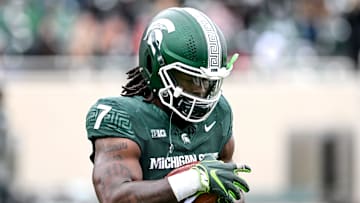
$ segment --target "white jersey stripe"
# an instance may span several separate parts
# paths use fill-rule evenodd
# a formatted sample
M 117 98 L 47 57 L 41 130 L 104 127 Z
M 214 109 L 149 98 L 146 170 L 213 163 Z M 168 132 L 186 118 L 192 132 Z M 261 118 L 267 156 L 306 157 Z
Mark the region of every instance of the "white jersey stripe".
M 218 71 L 221 65 L 222 55 L 221 57 L 222 51 L 222 49 L 219 36 L 216 29 L 216 25 L 203 13 L 195 9 L 191 8 L 184 8 L 184 10 L 194 17 L 197 22 L 198 22 L 202 29 L 207 42 L 208 56 L 208 68 L 210 68 L 212 73 L 213 72 Z

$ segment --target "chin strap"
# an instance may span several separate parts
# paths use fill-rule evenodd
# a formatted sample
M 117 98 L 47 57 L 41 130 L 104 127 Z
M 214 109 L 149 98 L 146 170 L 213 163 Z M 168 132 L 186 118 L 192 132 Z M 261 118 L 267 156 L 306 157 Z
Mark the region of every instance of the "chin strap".
M 171 130 L 172 120 L 173 114 L 174 112 L 172 111 L 170 116 L 169 125 L 169 133 L 168 131 L 169 137 L 169 149 L 166 157 L 167 157 L 171 154 L 173 153 L 174 147 L 173 143 L 172 142 Z

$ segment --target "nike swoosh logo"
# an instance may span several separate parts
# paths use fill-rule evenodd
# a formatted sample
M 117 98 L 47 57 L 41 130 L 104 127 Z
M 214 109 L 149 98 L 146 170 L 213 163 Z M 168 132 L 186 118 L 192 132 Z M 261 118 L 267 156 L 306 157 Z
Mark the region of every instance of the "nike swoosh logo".
M 211 170 L 210 171 L 210 175 L 212 178 L 225 193 L 226 189 L 222 182 L 221 181 L 218 177 L 216 173 L 217 170 L 215 169 Z
M 205 132 L 209 132 L 213 127 L 215 125 L 216 121 L 212 122 L 208 127 L 205 123 L 204 130 L 205 128 Z

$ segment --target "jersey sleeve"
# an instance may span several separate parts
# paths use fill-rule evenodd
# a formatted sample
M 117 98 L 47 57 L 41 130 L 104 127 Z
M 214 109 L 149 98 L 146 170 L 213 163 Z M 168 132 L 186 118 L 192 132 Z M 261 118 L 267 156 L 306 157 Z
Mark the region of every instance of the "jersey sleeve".
M 113 99 L 109 98 L 99 99 L 95 104 L 91 106 L 87 114 L 86 119 L 86 125 L 87 135 L 89 140 L 94 140 L 98 138 L 111 137 L 116 137 L 127 138 L 132 140 L 142 147 L 142 140 L 135 135 L 132 124 L 131 119 L 127 105 Z
M 223 145 L 225 145 L 233 135 L 233 114 L 232 109 L 230 105 L 223 95 L 220 99 L 221 107 L 221 112 L 224 114 L 220 117 L 222 118 L 224 137 L 225 137 L 223 140 Z

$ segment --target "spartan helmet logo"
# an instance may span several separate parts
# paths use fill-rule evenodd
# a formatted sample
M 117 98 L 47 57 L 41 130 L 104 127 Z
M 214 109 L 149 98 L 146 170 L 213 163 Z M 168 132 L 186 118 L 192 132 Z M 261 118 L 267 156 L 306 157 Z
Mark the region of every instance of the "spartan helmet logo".
M 184 133 L 182 135 L 181 133 L 181 138 L 184 144 L 190 144 L 191 142 L 189 137 L 188 134 Z
M 144 40 L 146 40 L 149 46 L 150 46 L 153 53 L 153 55 L 155 55 L 161 45 L 163 38 L 163 36 L 161 30 L 165 30 L 169 33 L 173 32 L 175 31 L 175 27 L 173 23 L 168 19 L 158 19 L 150 24 L 148 28 L 144 37 Z M 154 41 L 157 42 L 157 47 L 155 47 L 153 43 Z

